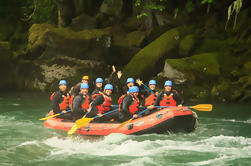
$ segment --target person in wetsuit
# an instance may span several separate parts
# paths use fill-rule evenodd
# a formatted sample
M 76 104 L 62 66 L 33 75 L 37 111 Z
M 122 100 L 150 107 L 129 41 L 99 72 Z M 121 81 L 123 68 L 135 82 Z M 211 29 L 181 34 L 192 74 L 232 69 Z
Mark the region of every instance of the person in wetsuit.
M 164 91 L 159 94 L 157 98 L 155 104 L 154 102 L 154 106 L 182 106 L 184 103 L 184 101 L 180 96 L 177 91 L 172 89 L 173 83 L 172 85 L 172 81 L 168 81 L 170 80 L 166 81 L 164 85 L 165 89 Z
M 52 103 L 52 107 L 54 114 L 57 114 L 62 112 L 63 114 L 59 116 L 57 116 L 57 118 L 68 119 L 72 119 L 71 113 L 66 113 L 67 110 L 70 110 L 70 95 L 71 94 L 67 93 L 67 82 L 65 80 L 61 80 L 58 85 L 59 85 L 59 90 L 51 95 Z
M 92 99 L 90 95 L 88 93 L 88 89 L 89 87 L 87 83 L 82 83 L 80 87 L 80 91 L 79 95 L 75 96 L 75 97 L 72 104 L 72 108 L 74 119 L 77 120 L 83 117 L 88 111 L 89 114 L 90 110 L 90 105 L 92 101 Z M 86 114 L 89 115 L 86 117 L 91 117 L 94 115 L 88 114 L 90 115 Z

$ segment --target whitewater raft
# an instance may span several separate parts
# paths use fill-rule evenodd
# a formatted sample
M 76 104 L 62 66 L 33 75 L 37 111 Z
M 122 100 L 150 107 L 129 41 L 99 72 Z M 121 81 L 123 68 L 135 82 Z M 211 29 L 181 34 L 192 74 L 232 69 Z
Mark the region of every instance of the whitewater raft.
M 186 107 L 171 107 L 169 108 L 161 109 L 147 116 L 142 117 L 137 119 L 135 119 L 119 128 L 120 123 L 91 123 L 75 131 L 76 134 L 88 135 L 97 136 L 104 136 L 108 135 L 112 133 L 120 133 L 128 135 L 138 135 L 155 133 L 180 132 L 190 132 L 194 131 L 197 125 L 197 115 L 192 111 Z M 59 130 L 64 130 L 68 132 L 73 126 L 76 123 L 67 121 L 57 118 L 51 118 L 44 121 L 44 125 L 45 127 L 54 129 Z

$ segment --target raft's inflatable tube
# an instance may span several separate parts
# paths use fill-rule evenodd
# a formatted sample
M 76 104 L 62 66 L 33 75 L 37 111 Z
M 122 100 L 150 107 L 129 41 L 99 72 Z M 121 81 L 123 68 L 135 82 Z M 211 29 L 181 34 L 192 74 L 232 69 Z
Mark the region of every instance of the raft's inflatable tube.
M 130 134 L 137 135 L 155 133 L 178 132 L 192 132 L 196 128 L 197 124 L 197 115 L 186 107 L 169 107 L 171 108 L 166 108 L 153 113 L 147 116 L 142 117 L 131 121 L 131 122 L 126 124 L 118 129 L 119 123 L 91 123 L 75 131 L 76 134 L 91 135 L 100 136 L 104 136 L 108 135 L 112 133 L 122 133 L 128 135 Z M 44 121 L 44 126 L 48 128 L 52 128 L 58 130 L 63 130 L 68 131 L 72 128 L 75 123 L 73 122 L 68 122 L 58 118 L 51 118 Z

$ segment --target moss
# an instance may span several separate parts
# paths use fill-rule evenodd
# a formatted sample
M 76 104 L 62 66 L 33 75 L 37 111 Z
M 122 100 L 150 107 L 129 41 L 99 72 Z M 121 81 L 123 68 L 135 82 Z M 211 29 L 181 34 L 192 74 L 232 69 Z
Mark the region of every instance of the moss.
M 144 40 L 146 36 L 146 33 L 141 31 L 136 31 L 132 32 L 127 35 L 125 41 L 126 39 L 127 45 L 136 47 L 140 47 Z
M 39 56 L 47 49 L 51 50 L 55 54 L 61 54 L 74 57 L 83 58 L 87 58 L 87 50 L 91 48 L 95 50 L 101 49 L 107 47 L 107 41 L 109 37 L 109 29 L 99 29 L 85 30 L 77 32 L 72 31 L 66 28 L 56 28 L 48 24 L 44 24 L 40 25 L 36 24 L 30 28 L 29 35 L 29 40 L 28 49 L 32 55 Z M 88 58 L 92 58 L 94 56 L 90 54 Z
M 155 40 L 151 43 L 139 51 L 131 60 L 126 66 L 123 71 L 126 75 L 135 76 L 141 76 L 148 75 L 154 71 L 156 66 L 159 61 L 163 56 L 167 56 L 169 51 L 170 51 L 178 44 L 177 37 L 179 36 L 179 32 L 177 28 L 168 31 Z
M 192 34 L 185 36 L 185 38 L 180 41 L 179 48 L 179 55 L 182 57 L 184 57 L 188 55 L 192 50 L 195 44 L 195 36 Z
M 216 53 L 202 53 L 204 54 L 200 54 L 185 58 L 177 59 L 166 59 L 166 62 L 174 68 L 181 72 L 185 74 L 185 78 L 188 80 L 192 81 L 196 81 L 199 77 L 200 78 L 202 79 L 207 77 L 208 76 L 219 76 L 220 74 L 220 66 L 218 60 L 219 55 Z

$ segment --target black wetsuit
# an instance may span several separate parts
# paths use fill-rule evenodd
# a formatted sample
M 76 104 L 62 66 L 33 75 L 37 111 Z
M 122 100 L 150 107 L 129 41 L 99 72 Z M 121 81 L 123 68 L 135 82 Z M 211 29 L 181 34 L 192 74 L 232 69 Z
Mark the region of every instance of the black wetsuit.
M 64 110 L 60 110 L 60 108 L 59 104 L 63 102 L 64 98 L 65 95 L 66 97 L 68 93 L 66 92 L 59 91 L 55 92 L 55 93 L 53 97 L 52 103 L 52 107 L 54 114 L 62 113 L 60 112 Z M 68 119 L 72 119 L 72 116 L 70 111 L 69 113 L 67 113 L 57 116 L 57 118 Z M 66 111 L 70 109 L 70 108 L 69 106 L 66 110 Z
M 76 120 L 82 118 L 87 112 L 87 110 L 83 110 L 82 105 L 83 104 L 84 104 L 86 100 L 86 96 L 83 96 L 83 94 L 80 94 L 76 96 L 75 97 L 73 101 L 73 110 L 72 108 L 73 112 L 73 116 L 74 116 Z M 88 95 L 89 99 L 89 103 L 88 103 L 89 105 L 92 101 L 92 98 Z M 93 116 L 90 112 L 89 114 L 88 112 L 87 117 L 91 117 Z
M 134 101 L 133 97 L 131 95 L 127 95 L 123 98 L 119 114 L 119 121 L 123 122 L 124 121 L 129 120 L 133 116 L 129 110 L 130 105 L 132 105 Z M 139 110 L 135 112 L 135 114 L 140 113 L 138 112 L 143 111 L 146 107 L 139 105 L 138 109 Z

